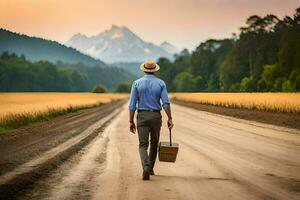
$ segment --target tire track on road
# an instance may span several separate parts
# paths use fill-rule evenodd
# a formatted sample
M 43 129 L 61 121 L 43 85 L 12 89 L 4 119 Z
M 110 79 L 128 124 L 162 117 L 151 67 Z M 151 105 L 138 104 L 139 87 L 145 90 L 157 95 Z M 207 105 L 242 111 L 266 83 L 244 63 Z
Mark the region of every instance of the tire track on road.
M 75 136 L 53 148 L 36 157 L 31 160 L 0 176 L 0 194 L 1 199 L 12 199 L 16 198 L 25 192 L 34 188 L 36 181 L 43 177 L 46 177 L 49 172 L 56 168 L 60 165 L 70 157 L 79 151 L 85 146 L 91 142 L 95 137 L 101 133 L 103 129 L 119 112 L 121 108 L 118 108 L 105 117 L 90 126 L 80 134 Z

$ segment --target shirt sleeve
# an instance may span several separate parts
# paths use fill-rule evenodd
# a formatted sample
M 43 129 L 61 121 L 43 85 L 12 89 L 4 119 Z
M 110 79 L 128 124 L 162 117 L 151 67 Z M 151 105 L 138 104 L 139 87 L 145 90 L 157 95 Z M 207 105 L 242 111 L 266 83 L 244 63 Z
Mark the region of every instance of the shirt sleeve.
M 164 83 L 163 82 L 161 96 L 162 103 L 162 107 L 165 109 L 170 108 L 170 104 L 168 96 L 166 84 Z
M 136 106 L 138 97 L 137 90 L 135 82 L 133 82 L 131 89 L 130 102 L 129 106 L 129 110 L 134 111 L 136 110 Z

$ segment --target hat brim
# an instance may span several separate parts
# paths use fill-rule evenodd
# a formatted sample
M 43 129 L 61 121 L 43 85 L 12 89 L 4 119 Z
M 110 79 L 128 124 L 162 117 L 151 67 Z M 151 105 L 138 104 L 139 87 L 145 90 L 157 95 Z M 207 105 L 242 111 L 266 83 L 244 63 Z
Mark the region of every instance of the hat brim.
M 144 63 L 140 65 L 140 69 L 145 72 L 155 72 L 159 70 L 160 68 L 161 67 L 157 64 L 155 64 L 155 68 L 151 69 L 147 69 L 144 67 L 145 63 Z

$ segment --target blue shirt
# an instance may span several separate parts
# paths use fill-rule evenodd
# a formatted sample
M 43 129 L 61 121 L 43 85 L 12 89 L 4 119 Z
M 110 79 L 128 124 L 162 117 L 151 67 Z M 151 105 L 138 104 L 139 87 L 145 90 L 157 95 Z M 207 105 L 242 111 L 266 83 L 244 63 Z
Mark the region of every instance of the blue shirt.
M 131 90 L 131 94 L 129 108 L 131 111 L 135 111 L 136 109 L 141 110 L 161 110 L 163 106 L 163 108 L 169 108 L 170 104 L 167 92 L 166 84 L 162 80 L 158 78 L 153 75 L 144 75 L 143 77 L 133 82 Z M 160 101 L 160 100 L 162 101 L 162 106 Z M 135 105 L 138 104 L 138 106 Z

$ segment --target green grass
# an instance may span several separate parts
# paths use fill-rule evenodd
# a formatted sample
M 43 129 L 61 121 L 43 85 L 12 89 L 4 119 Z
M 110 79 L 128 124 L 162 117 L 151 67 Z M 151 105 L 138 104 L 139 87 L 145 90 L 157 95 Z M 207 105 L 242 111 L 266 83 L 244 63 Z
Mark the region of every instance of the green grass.
M 56 117 L 64 115 L 70 113 L 78 112 L 80 110 L 97 107 L 103 105 L 103 103 L 98 102 L 100 103 L 90 104 L 92 105 L 75 106 L 69 105 L 68 107 L 64 108 L 50 108 L 46 111 L 35 112 L 13 113 L 8 114 L 1 118 L 0 119 L 0 133 L 8 130 L 17 128 L 34 123 L 38 122 L 47 121 Z

